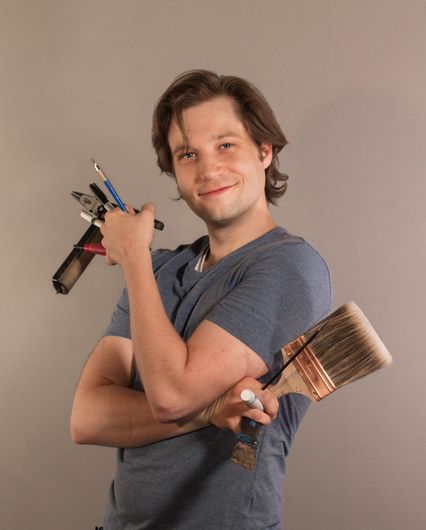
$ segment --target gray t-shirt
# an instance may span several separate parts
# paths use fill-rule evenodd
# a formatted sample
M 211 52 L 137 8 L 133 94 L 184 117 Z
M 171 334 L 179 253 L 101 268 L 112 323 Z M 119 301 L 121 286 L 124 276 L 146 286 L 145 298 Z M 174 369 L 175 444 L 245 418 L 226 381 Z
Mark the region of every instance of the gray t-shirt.
M 118 449 L 116 475 L 110 487 L 104 525 L 104 530 L 248 530 L 281 529 L 283 505 L 282 492 L 286 457 L 298 426 L 310 401 L 297 393 L 282 398 L 278 418 L 264 430 L 258 451 L 256 470 L 250 471 L 230 462 L 230 457 L 236 441 L 233 432 L 212 426 L 198 431 L 138 448 Z M 328 269 L 318 252 L 302 239 L 291 235 L 284 228 L 276 228 L 233 252 L 202 273 L 196 270 L 196 264 L 208 244 L 208 237 L 202 237 L 190 245 L 178 247 L 175 251 L 161 250 L 153 253 L 153 265 L 165 310 L 178 333 L 186 340 L 204 318 L 222 327 L 258 353 L 273 371 L 280 365 L 280 348 L 328 314 L 331 308 L 331 287 Z M 116 335 L 130 338 L 129 305 L 125 289 L 104 335 Z M 133 388 L 144 390 L 138 374 Z

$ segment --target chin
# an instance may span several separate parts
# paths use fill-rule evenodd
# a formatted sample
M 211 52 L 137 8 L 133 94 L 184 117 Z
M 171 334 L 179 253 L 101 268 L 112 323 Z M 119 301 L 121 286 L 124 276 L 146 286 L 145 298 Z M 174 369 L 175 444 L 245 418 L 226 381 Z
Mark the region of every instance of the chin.
M 240 212 L 235 212 L 234 214 L 230 213 L 226 214 L 211 215 L 204 215 L 202 218 L 207 225 L 214 227 L 221 228 L 234 224 L 238 219 L 243 217 L 243 214 Z
M 224 227 L 230 225 L 240 218 L 243 218 L 249 209 L 243 208 L 239 205 L 233 204 L 223 208 L 209 209 L 203 208 L 191 207 L 192 211 L 209 226 L 216 227 Z

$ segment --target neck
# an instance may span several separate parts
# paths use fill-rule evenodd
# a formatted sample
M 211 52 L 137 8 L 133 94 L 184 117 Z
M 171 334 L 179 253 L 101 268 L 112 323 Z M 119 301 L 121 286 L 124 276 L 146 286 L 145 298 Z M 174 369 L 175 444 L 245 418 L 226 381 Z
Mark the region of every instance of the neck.
M 210 250 L 204 264 L 204 269 L 213 265 L 235 250 L 256 239 L 277 226 L 268 209 L 267 215 L 262 216 L 257 220 L 247 220 L 241 219 L 237 222 L 230 223 L 227 225 L 219 226 L 207 225 L 208 230 Z

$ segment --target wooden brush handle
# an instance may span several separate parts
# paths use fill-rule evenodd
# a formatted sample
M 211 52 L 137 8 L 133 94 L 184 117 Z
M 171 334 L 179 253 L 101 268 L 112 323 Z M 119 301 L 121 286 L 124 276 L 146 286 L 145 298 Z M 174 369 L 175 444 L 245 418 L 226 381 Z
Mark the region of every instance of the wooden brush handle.
M 289 364 L 281 375 L 277 383 L 268 387 L 268 391 L 269 390 L 278 398 L 289 393 L 293 392 L 305 395 L 307 397 L 312 400 L 314 399 L 309 389 L 293 364 Z
M 256 452 L 259 439 L 263 429 L 263 425 L 247 418 L 242 418 L 241 425 L 241 431 L 242 435 L 232 454 L 232 462 L 243 466 L 248 469 L 254 469 L 256 458 Z M 313 400 L 314 398 L 312 394 L 293 364 L 289 364 L 281 375 L 277 383 L 267 388 L 278 398 L 284 395 L 294 392 L 302 394 Z M 284 348 L 282 351 L 284 362 L 287 360 Z

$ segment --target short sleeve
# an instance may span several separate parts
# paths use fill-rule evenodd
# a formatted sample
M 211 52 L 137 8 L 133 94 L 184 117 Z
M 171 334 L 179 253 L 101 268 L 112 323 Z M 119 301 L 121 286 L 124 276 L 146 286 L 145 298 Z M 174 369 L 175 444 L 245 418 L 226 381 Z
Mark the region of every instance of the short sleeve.
M 103 334 L 103 336 L 117 336 L 131 339 L 130 324 L 130 315 L 127 288 L 125 288 L 122 292 L 111 318 L 110 322 Z
M 131 338 L 130 323 L 130 313 L 127 288 L 125 288 L 122 292 L 111 318 L 110 322 L 103 334 L 104 337 L 109 335 L 123 337 L 126 338 Z M 177 254 L 181 247 L 180 247 L 174 251 L 166 250 L 157 250 L 152 253 L 153 268 L 154 272 L 173 256 Z
M 261 255 L 247 268 L 237 286 L 211 309 L 206 318 L 223 328 L 255 351 L 271 368 L 274 354 L 283 346 L 301 334 L 328 314 L 331 308 L 331 283 L 327 265 L 318 252 L 303 240 L 296 244 L 284 244 Z

